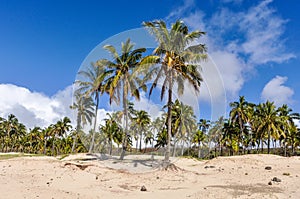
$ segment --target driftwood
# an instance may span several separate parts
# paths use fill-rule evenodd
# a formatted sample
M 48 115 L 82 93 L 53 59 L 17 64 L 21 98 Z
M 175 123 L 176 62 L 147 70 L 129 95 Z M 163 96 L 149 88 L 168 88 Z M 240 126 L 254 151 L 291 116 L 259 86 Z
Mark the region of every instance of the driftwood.
M 82 170 L 84 170 L 88 167 L 93 165 L 89 165 L 85 164 L 86 165 L 82 164 L 69 162 L 68 162 L 63 165 L 65 166 L 70 166 L 71 165 L 72 166 L 73 165 L 81 169 Z

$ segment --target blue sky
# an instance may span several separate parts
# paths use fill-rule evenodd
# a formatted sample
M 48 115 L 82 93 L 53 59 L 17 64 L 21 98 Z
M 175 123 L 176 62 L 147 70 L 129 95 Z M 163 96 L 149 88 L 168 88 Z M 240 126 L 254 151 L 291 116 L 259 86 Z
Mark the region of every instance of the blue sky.
M 4 116 L 11 112 L 17 115 L 22 121 L 30 126 L 37 124 L 44 125 L 70 113 L 68 107 L 70 103 L 69 92 L 82 62 L 92 49 L 108 38 L 124 31 L 142 27 L 141 22 L 157 19 L 164 19 L 169 23 L 182 18 L 191 29 L 202 29 L 208 33 L 202 41 L 207 44 L 211 58 L 220 72 L 224 86 L 227 101 L 237 100 L 239 95 L 244 95 L 247 100 L 257 103 L 269 99 L 279 104 L 288 103 L 296 112 L 300 112 L 300 85 L 299 81 L 300 51 L 300 28 L 299 15 L 300 5 L 297 0 L 280 1 L 282 0 L 265 1 L 247 0 L 173 1 L 169 0 L 161 1 L 121 1 L 45 0 L 41 1 L 35 0 L 1 0 L 0 5 L 0 65 L 1 69 L 0 78 L 0 107 L 2 111 L 0 116 Z M 200 100 L 203 105 L 200 111 L 203 117 L 209 117 L 210 100 L 206 90 Z M 210 97 L 214 94 L 217 99 L 220 93 L 216 91 L 210 91 Z M 214 81 L 215 76 L 207 75 L 207 81 Z M 144 107 L 143 103 L 136 106 Z M 188 94 L 184 97 L 188 100 Z

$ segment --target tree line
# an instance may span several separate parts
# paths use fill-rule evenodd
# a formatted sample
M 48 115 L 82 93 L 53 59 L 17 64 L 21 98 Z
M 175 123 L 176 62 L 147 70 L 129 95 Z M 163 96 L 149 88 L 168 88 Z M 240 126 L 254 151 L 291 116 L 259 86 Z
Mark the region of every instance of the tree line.
M 43 129 L 37 127 L 28 131 L 12 114 L 7 119 L 1 118 L 0 134 L 2 151 L 20 151 L 53 155 L 75 152 L 99 152 L 112 154 L 115 150 L 120 154 L 120 160 L 124 158 L 126 152 L 132 151 L 141 152 L 147 148 L 162 150 L 165 156 L 165 162 L 167 166 L 171 155 L 190 155 L 201 158 L 214 156 L 264 152 L 265 145 L 268 153 L 279 145 L 285 155 L 289 153 L 294 153 L 299 144 L 299 130 L 293 121 L 299 119 L 299 113 L 292 113 L 291 109 L 286 105 L 277 108 L 273 102 L 255 104 L 247 102 L 243 96 L 236 102 L 230 103 L 231 110 L 228 119 L 221 118 L 214 122 L 204 119 L 197 120 L 193 108 L 174 98 L 175 94 L 182 95 L 188 86 L 198 92 L 200 88 L 202 80 L 200 63 L 206 59 L 206 46 L 197 41 L 206 33 L 198 30 L 191 32 L 183 22 L 178 20 L 169 29 L 164 21 L 143 22 L 143 26 L 156 38 L 158 45 L 150 55 L 145 48 L 135 49 L 133 43 L 128 39 L 122 44 L 119 53 L 113 45 L 107 45 L 103 47 L 111 56 L 111 60 L 100 58 L 78 73 L 81 78 L 75 82 L 76 90 L 74 96 L 74 103 L 69 107 L 77 111 L 76 127 L 72 129 L 69 118 L 64 118 L 55 124 Z M 132 101 L 140 99 L 140 91 L 146 92 L 150 97 L 158 85 L 161 85 L 160 94 L 160 100 L 167 98 L 166 103 L 162 108 L 165 112 L 159 117 L 153 118 L 144 110 L 135 110 Z M 122 106 L 122 110 L 108 113 L 106 118 L 101 124 L 97 123 L 99 106 L 103 95 L 108 96 L 110 104 L 115 103 Z M 83 132 L 89 126 L 93 126 L 87 134 Z

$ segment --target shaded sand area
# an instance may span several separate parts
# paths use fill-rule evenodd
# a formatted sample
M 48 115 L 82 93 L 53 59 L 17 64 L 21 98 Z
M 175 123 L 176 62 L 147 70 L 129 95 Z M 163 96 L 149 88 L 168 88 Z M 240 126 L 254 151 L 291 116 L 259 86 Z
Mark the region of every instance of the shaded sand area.
M 126 156 L 124 161 L 120 161 L 115 157 L 110 157 L 103 155 L 96 155 L 78 154 L 66 157 L 61 160 L 53 157 L 19 157 L 0 161 L 0 186 L 1 198 L 53 198 L 57 199 L 64 198 L 80 198 L 88 199 L 99 198 L 103 199 L 110 198 L 131 199 L 150 198 L 160 199 L 164 198 L 181 199 L 188 198 L 192 199 L 201 198 L 300 198 L 300 157 L 292 157 L 286 158 L 273 155 L 250 155 L 227 157 L 221 157 L 205 161 L 183 158 L 173 158 L 172 162 L 182 169 L 175 171 L 163 171 L 157 168 L 162 158 L 157 156 L 153 158 L 149 155 L 133 156 Z M 141 186 L 145 186 L 146 191 L 141 191 Z

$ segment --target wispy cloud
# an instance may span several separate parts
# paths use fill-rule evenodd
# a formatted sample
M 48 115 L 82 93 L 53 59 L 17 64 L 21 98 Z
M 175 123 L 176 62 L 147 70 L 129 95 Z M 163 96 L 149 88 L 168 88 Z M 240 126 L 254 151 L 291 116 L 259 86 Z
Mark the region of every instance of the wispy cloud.
M 292 97 L 294 93 L 293 89 L 284 85 L 284 84 L 288 79 L 287 77 L 277 76 L 276 77 L 269 81 L 265 86 L 261 94 L 261 98 L 264 100 L 274 101 L 277 106 L 281 106 L 283 104 L 289 104 L 293 103 Z

